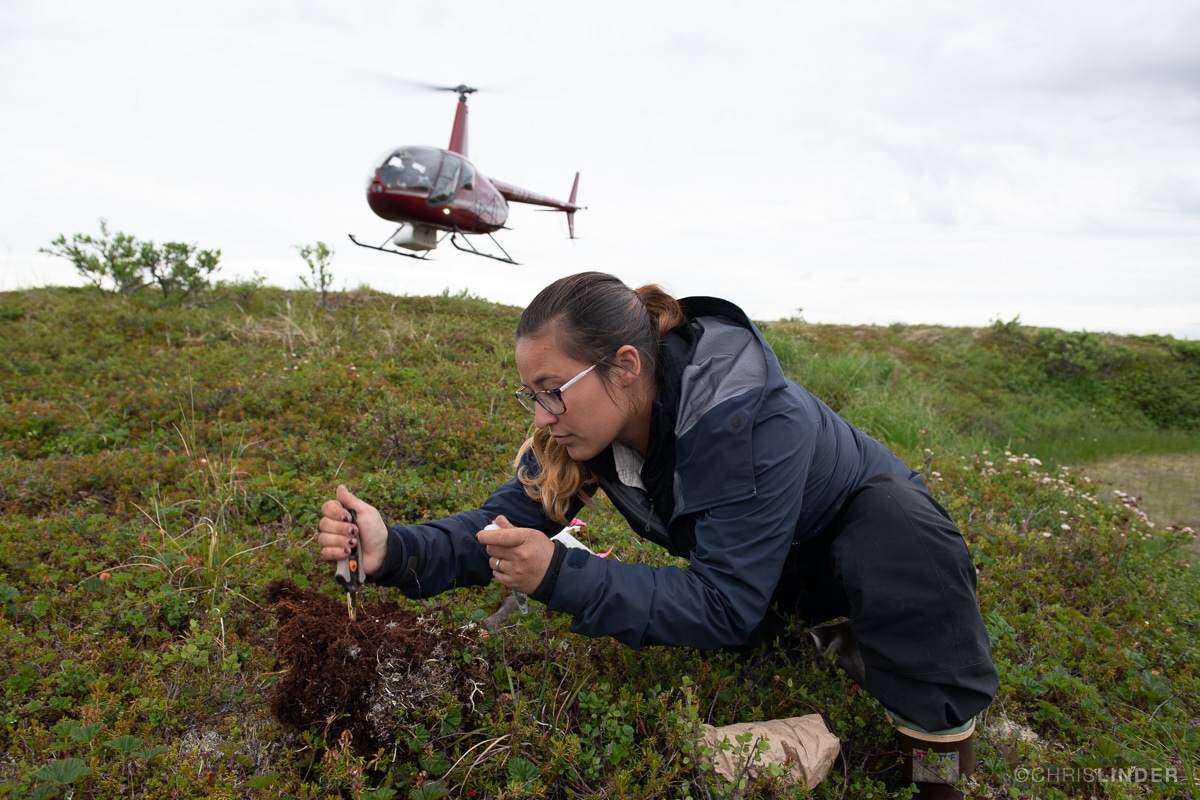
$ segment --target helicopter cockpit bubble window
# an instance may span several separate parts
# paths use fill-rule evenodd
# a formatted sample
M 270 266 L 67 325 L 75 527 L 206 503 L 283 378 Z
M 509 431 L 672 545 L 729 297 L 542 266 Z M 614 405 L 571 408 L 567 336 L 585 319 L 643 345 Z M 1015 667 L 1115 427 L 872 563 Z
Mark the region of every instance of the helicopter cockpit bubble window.
M 387 152 L 378 171 L 379 177 L 386 187 L 423 191 L 429 189 L 432 183 L 432 176 L 436 175 L 441 164 L 442 154 L 438 149 L 426 147 L 407 147 Z

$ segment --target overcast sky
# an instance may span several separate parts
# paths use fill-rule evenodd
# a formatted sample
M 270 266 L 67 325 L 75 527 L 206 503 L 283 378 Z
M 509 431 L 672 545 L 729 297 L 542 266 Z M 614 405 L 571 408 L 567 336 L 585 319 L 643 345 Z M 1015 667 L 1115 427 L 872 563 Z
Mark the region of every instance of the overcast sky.
M 79 281 L 69 263 L 37 252 L 59 234 L 98 233 L 100 219 L 143 240 L 187 242 L 223 250 L 221 278 L 263 277 L 271 284 L 297 289 L 306 268 L 295 246 L 322 240 L 332 246 L 336 287 L 368 285 L 397 295 L 459 291 L 522 307 L 553 278 L 591 268 L 613 272 L 633 285 L 654 281 L 676 294 L 726 296 L 760 320 L 802 315 L 811 322 L 884 325 L 896 322 L 982 327 L 997 319 L 1065 329 L 1200 337 L 1200 0 L 1101 0 L 974 2 L 530 2 L 525 1 L 85 2 L 6 0 L 0 6 L 0 291 Z M 346 235 L 382 243 L 395 227 L 370 213 L 363 188 L 372 159 L 391 145 L 448 145 L 456 97 L 420 90 L 400 80 L 480 87 L 471 100 L 470 158 L 482 174 L 565 199 L 576 169 L 582 173 L 575 241 L 568 240 L 564 216 L 514 204 L 500 241 L 520 267 L 474 258 L 443 244 L 426 264 L 354 247 Z

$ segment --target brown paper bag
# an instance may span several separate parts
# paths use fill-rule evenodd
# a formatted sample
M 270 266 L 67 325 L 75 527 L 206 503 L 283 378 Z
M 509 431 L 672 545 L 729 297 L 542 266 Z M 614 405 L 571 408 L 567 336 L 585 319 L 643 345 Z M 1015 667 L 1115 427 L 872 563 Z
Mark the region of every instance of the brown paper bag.
M 725 739 L 737 747 L 736 737 L 749 731 L 754 735 L 750 743 L 755 749 L 744 756 L 721 750 L 714 757 L 714 767 L 719 774 L 732 780 L 741 775 L 747 760 L 753 759 L 758 739 L 766 739 L 771 747 L 759 756 L 759 762 L 764 766 L 777 763 L 783 765 L 796 781 L 812 788 L 822 782 L 829 774 L 840 751 L 840 742 L 826 727 L 820 715 L 811 714 L 806 716 L 759 722 L 734 724 L 720 727 L 705 725 L 704 744 L 713 747 Z M 748 771 L 751 776 L 757 777 L 760 770 L 752 768 Z

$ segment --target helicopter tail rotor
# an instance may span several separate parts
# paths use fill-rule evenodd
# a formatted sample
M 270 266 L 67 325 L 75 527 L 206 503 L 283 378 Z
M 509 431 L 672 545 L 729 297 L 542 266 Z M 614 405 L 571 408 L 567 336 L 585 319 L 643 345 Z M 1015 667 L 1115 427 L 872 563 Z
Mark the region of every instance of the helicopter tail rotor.
M 493 179 L 492 183 L 499 189 L 503 197 L 511 202 L 519 202 L 545 206 L 541 211 L 550 211 L 566 213 L 569 232 L 569 238 L 574 239 L 574 213 L 579 210 L 585 210 L 587 206 L 580 206 L 576 204 L 580 175 L 577 171 L 568 201 L 566 202 L 525 190 Z
M 569 238 L 574 239 L 574 215 L 576 207 L 576 200 L 580 174 L 581 173 L 577 172 L 573 184 L 568 203 L 572 208 L 566 212 L 569 232 Z

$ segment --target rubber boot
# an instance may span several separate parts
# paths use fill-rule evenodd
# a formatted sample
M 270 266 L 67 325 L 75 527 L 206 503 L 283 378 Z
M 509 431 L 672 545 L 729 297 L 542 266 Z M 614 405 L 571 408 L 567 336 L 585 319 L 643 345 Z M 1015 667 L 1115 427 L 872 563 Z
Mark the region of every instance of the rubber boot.
M 840 668 L 859 686 L 865 688 L 865 666 L 859 650 L 858 642 L 847 621 L 818 626 L 809 630 L 809 637 L 821 657 L 827 661 L 832 660 Z
M 913 796 L 925 800 L 961 800 L 965 797 L 957 788 L 961 778 L 971 775 L 975 767 L 974 744 L 975 725 L 974 720 L 958 728 L 936 733 L 925 732 L 889 713 L 895 728 L 896 740 L 903 756 L 903 777 L 916 785 L 918 792 Z

